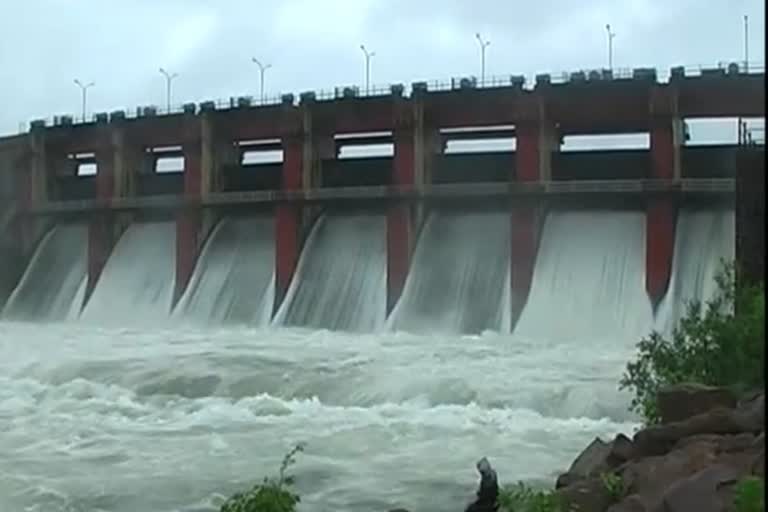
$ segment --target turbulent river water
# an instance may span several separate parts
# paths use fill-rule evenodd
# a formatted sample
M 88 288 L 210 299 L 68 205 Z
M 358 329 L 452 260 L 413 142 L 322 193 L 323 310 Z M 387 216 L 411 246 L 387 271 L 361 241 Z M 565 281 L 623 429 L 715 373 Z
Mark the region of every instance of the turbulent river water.
M 552 211 L 545 221 L 528 301 L 513 331 L 508 323 L 510 250 L 506 215 L 435 212 L 422 237 L 400 304 L 385 322 L 385 224 L 381 215 L 326 216 L 313 231 L 285 304 L 271 324 L 268 313 L 274 303 L 272 221 L 262 217 L 226 219 L 209 240 L 189 290 L 174 314 L 170 312 L 174 278 L 173 223 L 133 224 L 116 246 L 84 311 L 78 315 L 85 291 L 85 228 L 61 225 L 41 243 L 0 320 L 0 512 L 200 512 L 217 510 L 225 497 L 277 472 L 282 457 L 297 442 L 307 443 L 294 469 L 303 512 L 385 511 L 398 506 L 429 512 L 460 511 L 471 498 L 478 479 L 473 465 L 482 455 L 490 458 L 504 484 L 519 480 L 551 482 L 594 437 L 633 432 L 635 418 L 627 412 L 628 399 L 616 385 L 638 339 L 654 326 L 668 331 L 688 298 L 707 299 L 719 258 L 733 258 L 733 211 L 681 211 L 678 221 L 670 291 L 654 316 L 645 288 L 645 219 L 642 211 L 578 211 Z M 224 327 L 230 321 L 247 322 L 251 328 Z
M 308 443 L 294 468 L 303 511 L 367 511 L 406 506 L 414 510 L 461 511 L 476 486 L 475 460 L 487 454 L 504 482 L 553 479 L 593 437 L 631 431 L 634 421 L 626 412 L 627 398 L 616 391 L 616 382 L 636 340 L 604 339 L 547 341 L 487 333 L 480 336 L 417 336 L 395 333 L 356 335 L 285 328 L 200 330 L 196 328 L 106 329 L 74 323 L 41 325 L 3 322 L 0 326 L 0 510 L 52 512 L 97 511 L 122 512 L 215 511 L 226 496 L 277 470 L 283 454 L 296 442 Z

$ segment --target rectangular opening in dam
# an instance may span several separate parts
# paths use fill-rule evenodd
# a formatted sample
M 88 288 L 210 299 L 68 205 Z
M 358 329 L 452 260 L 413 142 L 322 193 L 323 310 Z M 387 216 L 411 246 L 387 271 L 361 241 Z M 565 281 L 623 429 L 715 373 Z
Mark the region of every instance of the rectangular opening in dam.
M 155 171 L 157 174 L 176 173 L 183 173 L 185 162 L 183 156 L 169 156 L 167 157 L 157 157 L 155 164 Z
M 646 132 L 641 133 L 627 133 L 611 134 L 589 135 L 565 135 L 561 147 L 561 152 L 593 151 L 606 150 L 612 151 L 627 150 L 650 150 L 650 134 Z
M 279 139 L 265 139 L 261 140 L 255 140 L 239 141 L 235 144 L 240 155 L 240 165 L 244 167 L 251 166 L 275 164 L 282 164 L 284 157 L 281 140 Z
M 739 118 L 733 117 L 728 118 L 706 118 L 686 119 L 686 123 L 688 127 L 688 135 L 685 145 L 690 146 L 737 144 L 739 141 Z
M 154 158 L 153 172 L 157 174 L 161 174 L 184 173 L 185 161 L 181 146 L 167 146 L 165 147 L 156 147 L 148 149 L 148 152 L 152 154 Z
M 563 139 L 560 151 L 553 159 L 552 176 L 554 180 L 576 180 L 645 179 L 648 173 L 650 153 L 650 133 L 622 133 L 616 134 L 582 135 L 566 135 Z
M 78 153 L 69 155 L 69 159 L 74 161 L 75 171 L 75 175 L 78 177 L 86 177 L 95 176 L 98 171 L 98 166 L 95 158 L 96 158 L 94 153 Z
M 338 159 L 356 159 L 394 157 L 394 145 L 391 131 L 383 131 L 379 132 L 346 134 L 338 134 L 334 136 L 334 142 Z
M 483 126 L 440 129 L 440 136 L 444 142 L 444 154 L 501 153 L 508 153 L 516 151 L 515 125 L 502 125 L 498 126 Z

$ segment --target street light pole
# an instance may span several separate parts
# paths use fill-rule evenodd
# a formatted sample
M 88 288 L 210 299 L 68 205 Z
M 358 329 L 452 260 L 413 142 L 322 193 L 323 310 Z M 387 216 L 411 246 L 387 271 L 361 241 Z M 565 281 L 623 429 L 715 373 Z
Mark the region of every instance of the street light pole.
M 606 24 L 606 29 L 608 37 L 608 67 L 609 71 L 612 71 L 613 53 L 613 42 L 612 44 L 613 38 L 617 35 L 611 31 L 611 27 L 610 24 Z
M 748 15 L 744 15 L 744 60 L 745 68 L 744 70 L 747 74 L 749 65 L 748 40 Z
M 375 52 L 368 52 L 365 46 L 361 44 L 360 47 L 363 52 L 365 56 L 365 88 L 367 94 L 370 90 L 370 62 L 371 58 L 375 56 Z
M 264 94 L 265 74 L 266 70 L 273 66 L 270 64 L 263 65 L 259 60 L 254 57 L 253 56 L 252 61 L 259 67 L 260 71 L 260 101 L 263 105 L 264 99 Z
M 484 82 L 485 74 L 486 48 L 490 45 L 490 41 L 484 41 L 479 33 L 476 33 L 476 38 L 480 44 L 481 52 L 481 81 L 480 79 L 481 84 Z
M 167 113 L 170 114 L 171 112 L 171 92 L 172 80 L 178 77 L 177 73 L 172 74 L 168 72 L 163 68 L 159 68 L 159 72 L 165 76 L 166 80 L 166 91 L 167 109 Z
M 91 82 L 87 84 L 83 84 L 80 80 L 76 79 L 75 78 L 74 83 L 81 89 L 82 93 L 82 120 L 85 124 L 86 120 L 87 100 L 87 90 L 95 85 L 95 83 Z

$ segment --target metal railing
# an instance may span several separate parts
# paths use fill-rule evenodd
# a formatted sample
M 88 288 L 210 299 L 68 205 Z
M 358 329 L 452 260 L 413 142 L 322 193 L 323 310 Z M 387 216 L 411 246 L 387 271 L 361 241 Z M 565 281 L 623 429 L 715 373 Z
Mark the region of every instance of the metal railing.
M 738 146 L 756 146 L 765 144 L 765 119 L 756 119 L 748 120 L 739 118 L 738 123 Z
M 539 83 L 562 84 L 582 81 L 586 82 L 639 79 L 652 80 L 658 83 L 666 83 L 675 76 L 693 78 L 715 73 L 736 74 L 760 74 L 765 72 L 764 62 L 730 62 L 721 62 L 710 65 L 689 65 L 667 70 L 658 70 L 654 68 L 644 68 L 584 69 L 567 72 L 531 75 L 491 75 L 481 80 L 470 76 L 411 83 L 410 87 L 400 84 L 403 96 L 413 95 L 415 91 L 437 92 L 464 89 L 489 89 L 507 87 L 518 87 L 530 91 Z M 133 118 L 174 115 L 199 112 L 204 106 L 218 110 L 271 106 L 282 104 L 296 105 L 302 95 L 285 94 L 260 97 L 247 95 L 209 101 L 198 104 L 190 103 L 175 105 L 170 108 L 149 105 L 121 111 L 93 114 L 85 119 L 70 115 L 56 116 L 35 121 L 46 126 L 60 126 L 90 124 L 111 119 L 117 116 Z M 375 85 L 370 87 L 350 86 L 316 90 L 305 93 L 317 100 L 326 101 L 347 98 L 362 98 L 388 96 L 393 94 L 393 85 Z M 28 127 L 28 123 L 21 123 L 20 132 Z

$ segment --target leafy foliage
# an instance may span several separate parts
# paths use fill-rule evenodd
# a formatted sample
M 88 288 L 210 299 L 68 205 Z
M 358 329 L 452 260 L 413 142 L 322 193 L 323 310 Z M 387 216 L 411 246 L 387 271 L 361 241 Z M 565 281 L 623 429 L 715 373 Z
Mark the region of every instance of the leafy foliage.
M 608 472 L 600 474 L 600 478 L 602 484 L 614 503 L 621 501 L 627 495 L 627 487 L 626 483 L 620 475 L 613 473 Z
M 559 496 L 552 490 L 536 490 L 527 486 L 523 482 L 519 482 L 515 485 L 511 486 L 507 486 L 500 490 L 499 497 L 500 510 L 503 512 L 563 512 L 563 508 Z
M 288 468 L 295 463 L 295 455 L 304 450 L 304 445 L 300 443 L 285 455 L 281 464 L 278 479 L 264 478 L 263 482 L 256 485 L 248 491 L 243 493 L 238 493 L 229 498 L 221 507 L 220 512 L 295 512 L 296 506 L 300 501 L 300 497 L 290 490 L 295 478 L 287 473 Z
M 749 477 L 740 481 L 735 488 L 734 502 L 735 512 L 762 512 L 765 510 L 764 489 L 764 480 L 756 477 Z
M 765 308 L 764 286 L 737 282 L 737 273 L 734 265 L 723 262 L 716 279 L 718 289 L 714 297 L 703 305 L 697 301 L 688 302 L 686 313 L 674 329 L 670 339 L 655 331 L 638 343 L 638 358 L 628 364 L 619 388 L 635 391 L 631 409 L 643 415 L 648 424 L 657 422 L 656 393 L 665 386 L 687 382 L 729 387 L 738 393 L 764 386 Z

